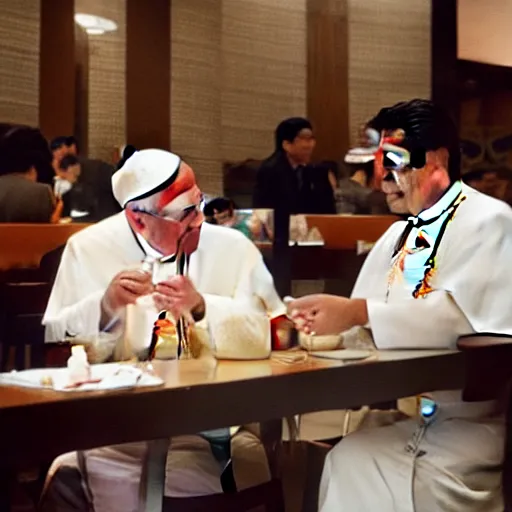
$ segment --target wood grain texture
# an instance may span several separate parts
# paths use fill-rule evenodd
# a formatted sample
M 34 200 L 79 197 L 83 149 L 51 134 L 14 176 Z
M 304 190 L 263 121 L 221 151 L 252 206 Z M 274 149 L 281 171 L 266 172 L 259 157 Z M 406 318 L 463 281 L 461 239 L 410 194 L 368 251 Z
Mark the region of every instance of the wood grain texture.
M 140 149 L 147 148 L 158 148 L 168 150 L 170 145 L 170 125 L 169 121 L 170 109 L 170 46 L 171 42 L 170 29 L 170 0 L 155 0 L 143 2 L 139 0 L 126 0 L 126 25 L 127 32 L 126 43 L 126 126 L 127 142 Z
M 349 110 L 351 141 L 356 144 L 359 128 L 382 108 L 402 100 L 408 100 L 416 97 L 429 98 L 431 94 L 431 2 L 420 0 L 348 0 L 349 14 Z
M 317 140 L 315 155 L 316 160 L 329 160 L 340 161 L 349 147 L 348 88 L 348 61 L 349 57 L 348 42 L 348 11 L 347 0 L 308 0 L 307 43 L 307 103 L 308 117 L 313 123 Z
M 304 0 L 282 0 L 278 2 L 271 0 L 223 0 L 222 24 L 222 159 L 235 161 L 247 158 L 263 158 L 273 151 L 274 143 L 273 133 L 278 123 L 288 117 L 306 115 L 306 5 Z
M 199 0 L 173 0 L 171 15 L 171 150 L 181 155 L 195 170 L 201 186 L 205 192 L 220 193 L 221 153 L 220 149 L 221 139 L 221 32 L 222 20 L 221 1 Z
M 222 162 L 265 157 L 273 150 L 273 132 L 278 122 L 286 117 L 305 115 L 306 107 L 305 0 L 284 0 L 278 3 L 268 0 L 174 0 L 172 4 L 172 83 L 171 106 L 171 145 L 174 151 L 182 155 L 194 168 L 204 191 L 213 194 L 220 194 L 222 190 Z
M 432 89 L 432 100 L 450 110 L 455 120 L 459 121 L 460 99 L 460 93 L 461 89 L 458 85 L 459 66 L 457 56 L 457 0 L 432 0 L 431 48 L 432 56 L 432 71 L 431 75 Z
M 20 123 L 35 126 L 39 125 L 39 59 L 40 37 L 40 0 L 0 0 L 0 119 L 4 122 Z
M 114 21 L 119 25 L 117 31 L 97 36 L 89 35 L 89 98 L 88 121 L 88 156 L 92 158 L 99 158 L 111 162 L 115 147 L 123 145 L 126 139 L 126 89 L 125 85 L 126 59 L 126 0 L 75 0 L 75 11 L 90 14 L 98 15 Z
M 208 359 L 155 363 L 158 374 L 166 381 L 163 387 L 120 391 L 67 393 L 30 389 L 4 388 L 0 396 L 0 466 L 52 456 L 68 451 L 150 439 L 158 439 L 232 425 L 240 425 L 257 421 L 265 421 L 307 412 L 338 409 L 364 404 L 381 402 L 438 389 L 461 389 L 465 382 L 465 363 L 463 354 L 452 351 L 380 351 L 374 359 L 351 364 L 341 362 L 310 358 L 304 362 L 288 365 L 273 360 L 240 362 Z M 337 393 L 326 393 L 325 389 L 336 389 Z M 159 421 L 146 421 L 158 416 Z M 90 421 L 99 417 L 102 421 Z

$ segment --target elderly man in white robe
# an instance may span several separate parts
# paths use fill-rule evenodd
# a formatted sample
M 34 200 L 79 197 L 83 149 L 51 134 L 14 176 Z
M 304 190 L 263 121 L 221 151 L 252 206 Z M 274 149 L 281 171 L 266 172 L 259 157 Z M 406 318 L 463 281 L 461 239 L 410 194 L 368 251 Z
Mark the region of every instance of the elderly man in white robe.
M 147 347 L 126 346 L 132 338 L 127 327 L 130 307 L 142 298 L 153 297 L 156 311 L 166 311 L 174 318 L 184 317 L 200 326 L 231 310 L 264 313 L 276 318 L 286 312 L 258 250 L 243 234 L 226 228 L 204 224 L 200 206 L 202 197 L 191 168 L 177 156 L 165 151 L 153 149 L 136 152 L 113 177 L 113 192 L 124 211 L 82 231 L 70 238 L 65 249 L 44 319 L 47 343 L 62 340 L 69 336 L 100 336 L 107 331 L 119 339 L 118 357 L 126 357 Z M 142 463 L 147 448 L 144 442 L 63 455 L 53 463 L 42 502 L 42 510 L 85 510 L 134 512 L 140 509 L 139 490 Z M 168 456 L 166 496 L 185 497 L 224 492 L 220 478 L 226 462 L 215 447 L 219 432 L 173 438 Z M 270 478 L 264 449 L 252 425 L 240 430 L 230 439 L 229 428 L 220 433 L 231 445 L 234 479 L 238 490 L 261 483 Z M 160 279 L 156 285 L 141 263 L 150 257 L 158 262 Z M 175 254 L 185 254 L 189 267 L 189 275 L 177 275 L 177 264 L 184 259 Z M 255 341 L 240 339 L 238 343 Z
M 426 100 L 414 100 L 383 109 L 370 123 L 369 135 L 373 140 L 377 175 L 395 178 L 401 191 L 395 199 L 404 199 L 412 215 L 408 220 L 395 223 L 376 244 L 363 266 L 351 298 L 322 295 L 304 297 L 291 303 L 292 314 L 302 331 L 315 335 L 348 332 L 349 348 L 363 347 L 368 342 L 380 349 L 454 349 L 460 336 L 482 333 L 512 335 L 512 274 L 509 269 L 512 258 L 512 211 L 509 206 L 463 185 L 460 180 L 460 153 L 457 129 L 445 111 Z M 497 401 L 465 402 L 460 391 L 436 391 L 421 397 L 418 417 L 348 435 L 326 457 L 319 494 L 319 512 L 391 512 L 476 511 L 502 512 L 501 469 L 504 452 L 504 421 Z

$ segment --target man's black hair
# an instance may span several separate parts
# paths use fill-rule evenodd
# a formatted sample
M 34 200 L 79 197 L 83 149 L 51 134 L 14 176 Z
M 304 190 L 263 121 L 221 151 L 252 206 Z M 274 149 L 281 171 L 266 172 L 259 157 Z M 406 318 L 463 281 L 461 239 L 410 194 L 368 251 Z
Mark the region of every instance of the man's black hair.
M 211 217 L 217 212 L 219 213 L 228 210 L 233 210 L 235 206 L 234 205 L 233 201 L 227 198 L 222 197 L 218 197 L 209 201 L 204 207 L 203 212 L 206 217 Z
M 292 143 L 303 129 L 308 129 L 312 130 L 312 126 L 310 121 L 304 118 L 294 117 L 282 121 L 275 130 L 275 151 L 283 151 L 283 143 L 287 141 Z
M 67 137 L 65 136 L 58 136 L 51 140 L 50 144 L 50 148 L 53 152 L 54 151 L 64 146 L 68 146 L 67 141 Z
M 74 145 L 76 148 L 78 153 L 79 147 L 78 142 L 75 136 L 67 136 L 66 138 L 65 145 L 68 147 L 70 147 Z
M 429 100 L 415 99 L 410 101 L 398 103 L 390 107 L 383 108 L 367 125 L 377 131 L 403 129 L 405 133 L 405 140 L 399 144 L 409 151 L 434 151 L 444 147 L 449 153 L 448 171 L 451 183 L 460 179 L 461 171 L 461 156 L 460 141 L 457 127 L 448 111 Z
M 52 156 L 47 141 L 42 134 L 39 129 L 27 126 L 4 123 L 0 123 L 0 175 L 28 172 L 33 166 L 37 171 L 39 176 L 46 176 L 51 169 Z
M 75 155 L 74 155 L 69 154 L 64 156 L 61 160 L 59 164 L 59 168 L 64 171 L 66 171 L 71 167 L 76 165 L 79 164 L 79 161 Z
M 374 173 L 374 160 L 364 163 L 359 164 L 351 163 L 345 163 L 345 166 L 348 172 L 349 177 L 354 176 L 356 172 L 362 170 L 365 174 L 367 178 L 368 183 L 373 179 Z

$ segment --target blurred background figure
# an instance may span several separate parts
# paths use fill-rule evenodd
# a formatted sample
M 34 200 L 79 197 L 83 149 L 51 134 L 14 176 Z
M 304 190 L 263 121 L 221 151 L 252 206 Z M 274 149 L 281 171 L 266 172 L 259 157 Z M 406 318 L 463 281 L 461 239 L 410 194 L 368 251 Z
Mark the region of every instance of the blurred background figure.
M 71 190 L 73 186 L 77 181 L 80 175 L 81 171 L 80 165 L 77 158 L 71 154 L 63 157 L 60 161 L 56 171 L 56 175 L 54 181 L 54 193 L 56 197 L 61 197 Z
M 56 202 L 49 185 L 37 182 L 40 174 L 46 176 L 52 176 L 52 154 L 46 140 L 38 129 L 26 126 L 7 124 L 0 124 L 0 222 L 21 223 L 47 223 L 58 220 L 62 206 Z
M 471 187 L 483 193 L 501 200 L 506 200 L 507 186 L 512 176 L 512 172 L 509 168 L 502 166 L 482 165 L 466 170 L 463 175 L 463 181 Z
M 210 200 L 204 207 L 203 212 L 205 216 L 205 220 L 211 224 L 225 225 L 231 227 L 235 220 L 235 206 L 232 200 L 222 197 L 218 197 Z
M 314 148 L 316 143 L 311 123 L 305 118 L 290 118 L 281 122 L 275 130 L 275 149 L 272 155 L 264 161 L 258 171 L 253 199 L 253 208 L 259 208 L 284 209 L 292 214 L 301 213 L 335 213 L 334 196 L 332 186 L 326 174 L 319 172 L 310 164 Z
M 104 219 L 119 212 L 120 208 L 112 193 L 111 179 L 115 169 L 111 164 L 98 159 L 91 159 L 81 155 L 78 143 L 74 136 L 59 136 L 52 140 L 51 145 L 53 156 L 53 168 L 57 177 L 61 171 L 60 164 L 63 158 L 70 155 L 76 158 L 80 166 L 81 172 L 74 185 L 75 199 L 82 205 L 79 211 L 88 213 L 83 215 L 83 221 L 96 222 Z
M 61 159 L 55 180 L 54 192 L 56 197 L 61 199 L 63 204 L 62 217 L 77 222 L 92 222 L 91 210 L 95 207 L 89 193 L 84 192 L 84 187 L 79 181 L 81 173 L 81 166 L 77 157 L 72 154 L 68 154 Z
M 339 180 L 335 191 L 336 209 L 338 214 L 377 215 L 388 214 L 389 210 L 386 200 L 385 194 L 380 190 L 375 190 L 374 177 L 374 158 L 370 155 L 360 155 L 348 153 L 345 157 L 344 161 L 348 176 Z

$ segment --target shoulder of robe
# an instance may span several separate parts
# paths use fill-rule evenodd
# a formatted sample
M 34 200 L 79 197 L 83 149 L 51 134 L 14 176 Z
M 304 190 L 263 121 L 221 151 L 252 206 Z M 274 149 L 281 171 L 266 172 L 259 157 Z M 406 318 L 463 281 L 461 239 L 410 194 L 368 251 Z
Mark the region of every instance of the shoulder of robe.
M 390 241 L 397 241 L 397 239 L 404 231 L 407 225 L 407 221 L 402 220 L 398 220 L 392 224 L 384 233 L 377 242 Z
M 455 216 L 454 220 L 459 220 L 461 224 L 464 223 L 466 229 L 464 231 L 473 229 L 478 232 L 482 230 L 501 230 L 505 231 L 512 237 L 512 208 L 504 202 L 479 192 L 473 189 L 469 188 L 465 191 L 467 199 L 460 205 L 460 213 Z
M 134 242 L 133 235 L 129 228 L 124 212 L 119 213 L 92 225 L 72 235 L 68 241 L 68 245 L 72 245 L 74 248 L 87 249 L 93 250 L 100 246 L 106 246 L 122 244 L 127 240 L 132 244 Z

